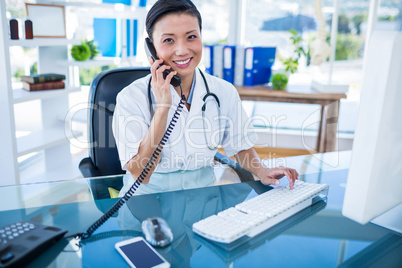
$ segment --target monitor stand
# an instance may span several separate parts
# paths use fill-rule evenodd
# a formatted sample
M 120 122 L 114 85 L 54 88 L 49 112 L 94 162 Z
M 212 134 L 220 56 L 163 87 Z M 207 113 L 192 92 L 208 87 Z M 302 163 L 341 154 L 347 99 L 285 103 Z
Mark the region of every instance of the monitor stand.
M 400 204 L 384 213 L 381 215 L 373 219 L 371 222 L 372 223 L 401 234 L 402 234 L 402 203 L 400 203 Z

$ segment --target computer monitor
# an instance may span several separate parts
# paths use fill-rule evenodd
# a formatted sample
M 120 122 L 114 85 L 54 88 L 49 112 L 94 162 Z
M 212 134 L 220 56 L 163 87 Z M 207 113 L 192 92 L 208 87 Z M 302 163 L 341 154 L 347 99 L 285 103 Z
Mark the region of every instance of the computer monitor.
M 362 224 L 372 221 L 402 234 L 402 48 L 402 32 L 373 32 L 369 45 L 364 68 L 364 73 L 359 112 L 353 147 L 351 163 L 346 188 L 343 209 L 343 215 Z

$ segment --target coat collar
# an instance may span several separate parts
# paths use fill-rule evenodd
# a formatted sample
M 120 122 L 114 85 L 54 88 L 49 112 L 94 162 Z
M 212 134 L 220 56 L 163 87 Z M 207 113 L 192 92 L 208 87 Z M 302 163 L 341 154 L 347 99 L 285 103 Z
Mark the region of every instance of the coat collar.
M 205 84 L 203 79 L 200 73 L 202 71 L 197 68 L 196 71 L 196 82 L 194 90 L 193 95 L 190 112 L 191 114 L 196 115 L 201 114 L 201 108 L 203 104 L 203 98 L 207 92 Z

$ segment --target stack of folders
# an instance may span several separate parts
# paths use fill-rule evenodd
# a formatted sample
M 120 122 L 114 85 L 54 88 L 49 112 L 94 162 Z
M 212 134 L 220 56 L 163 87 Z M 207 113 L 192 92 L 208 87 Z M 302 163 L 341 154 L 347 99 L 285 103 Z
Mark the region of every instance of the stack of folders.
M 276 47 L 252 47 L 234 46 L 212 45 L 206 45 L 204 48 L 204 57 L 206 72 L 223 79 L 237 86 L 250 86 L 268 84 L 271 74 L 271 68 L 275 60 Z
M 121 57 L 123 52 L 123 47 L 126 51 L 127 57 L 136 56 L 137 54 L 138 23 L 138 20 L 106 18 L 94 18 L 93 21 L 94 35 L 94 39 L 97 43 L 103 57 Z M 127 32 L 123 33 L 124 28 Z
M 66 80 L 66 76 L 62 74 L 47 73 L 45 74 L 40 74 L 25 76 L 21 76 L 21 79 L 23 84 L 23 88 L 28 91 L 53 90 L 54 89 L 63 89 L 65 88 L 65 84 L 62 80 Z

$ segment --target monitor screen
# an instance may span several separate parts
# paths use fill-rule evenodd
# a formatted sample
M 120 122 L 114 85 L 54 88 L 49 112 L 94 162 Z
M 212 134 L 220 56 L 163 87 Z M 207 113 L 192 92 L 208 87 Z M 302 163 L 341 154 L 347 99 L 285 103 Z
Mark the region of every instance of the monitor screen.
M 402 48 L 402 32 L 386 32 L 382 31 L 373 33 L 369 43 L 367 56 L 364 67 L 364 74 L 358 118 L 353 146 L 352 157 L 347 183 L 343 208 L 344 215 L 360 223 L 364 224 L 401 205 L 402 201 Z M 399 224 L 402 225 L 402 219 Z

